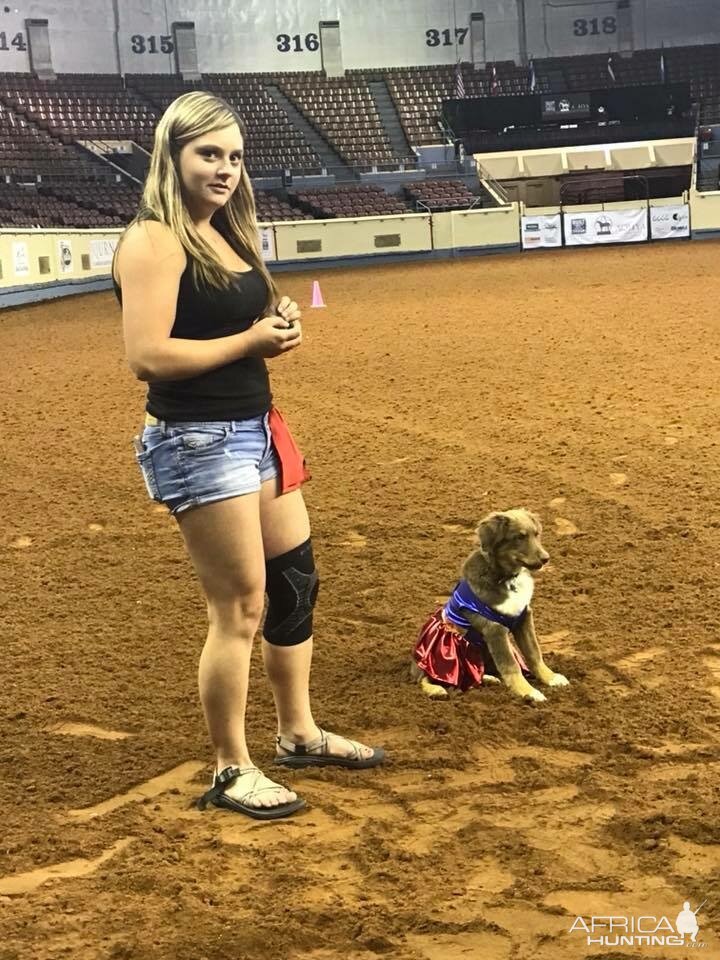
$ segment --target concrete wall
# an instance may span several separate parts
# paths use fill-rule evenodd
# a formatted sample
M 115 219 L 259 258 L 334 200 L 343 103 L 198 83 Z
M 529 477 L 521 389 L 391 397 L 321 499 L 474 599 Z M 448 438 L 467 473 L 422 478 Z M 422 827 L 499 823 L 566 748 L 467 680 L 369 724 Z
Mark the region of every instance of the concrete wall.
M 0 29 L 7 37 L 0 54 L 0 71 L 29 71 L 25 17 L 47 19 L 53 65 L 57 72 L 140 73 L 173 73 L 175 60 L 171 48 L 174 22 L 195 22 L 198 67 L 203 72 L 244 72 L 320 70 L 323 63 L 318 34 L 320 20 L 339 21 L 342 61 L 346 69 L 429 64 L 454 64 L 458 59 L 471 60 L 469 26 L 471 12 L 485 15 L 485 57 L 487 61 L 520 60 L 522 32 L 517 0 L 341 0 L 117 0 L 117 29 L 113 0 L 35 0 L 28 6 L 9 4 L 0 12 Z M 528 55 L 538 57 L 608 52 L 620 49 L 615 0 L 524 0 Z M 720 42 L 720 19 L 717 0 L 632 0 L 632 48 Z
M 0 230 L 0 291 L 11 287 L 46 285 L 71 282 L 79 284 L 110 275 L 109 261 L 120 231 L 111 232 L 98 230 L 16 230 Z
M 431 215 L 417 214 L 383 217 L 290 222 L 262 225 L 272 233 L 274 244 L 270 245 L 269 266 L 300 268 L 315 262 L 358 259 L 421 255 L 449 256 L 464 251 L 484 252 L 518 247 L 520 243 L 520 219 L 524 211 L 523 204 L 511 203 L 507 207 L 442 213 Z M 53 296 L 93 289 L 93 282 L 109 281 L 111 255 L 120 231 L 2 230 L 0 234 L 0 306 L 35 298 L 37 292 L 48 288 Z M 693 190 L 689 193 L 692 236 L 720 234 L 720 192 L 700 194 Z M 638 205 L 636 201 L 573 206 L 573 212 L 632 209 Z M 532 215 L 560 213 L 560 206 L 553 203 L 526 211 Z M 650 200 L 651 207 L 686 203 L 687 197 L 679 197 Z
M 519 245 L 519 222 L 517 205 L 501 209 L 462 211 L 432 216 L 423 214 L 316 221 L 302 221 L 261 225 L 270 236 L 266 255 L 269 266 L 301 268 L 314 262 L 421 255 L 452 254 L 453 249 L 493 249 Z M 99 281 L 109 282 L 111 254 L 120 232 L 92 231 L 0 230 L 0 306 L 96 288 Z
M 693 191 L 690 196 L 691 216 L 691 223 L 693 234 L 712 233 L 720 233 L 720 191 L 701 193 Z
M 411 214 L 390 217 L 322 220 L 289 222 L 275 225 L 275 247 L 279 261 L 301 261 L 334 258 L 432 251 L 432 239 L 429 215 Z
M 541 57 L 618 52 L 620 35 L 616 3 L 599 0 L 525 0 L 528 52 L 530 56 Z M 720 42 L 720 18 L 717 0 L 631 0 L 632 49 L 640 49 Z
M 438 250 L 444 249 L 471 250 L 494 249 L 517 246 L 520 242 L 519 215 L 517 204 L 513 204 L 508 207 L 467 211 L 456 211 L 432 215 L 434 248 Z

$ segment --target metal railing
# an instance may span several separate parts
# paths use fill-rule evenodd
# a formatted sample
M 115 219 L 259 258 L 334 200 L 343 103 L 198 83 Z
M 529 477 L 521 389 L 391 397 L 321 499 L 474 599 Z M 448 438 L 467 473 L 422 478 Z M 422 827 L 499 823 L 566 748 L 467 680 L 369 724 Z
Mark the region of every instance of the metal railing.
M 476 160 L 476 166 L 479 178 L 482 184 L 491 196 L 502 206 L 510 205 L 511 201 L 507 193 L 500 183 L 493 177 L 485 167 Z
M 253 179 L 261 179 L 278 178 L 284 180 L 314 176 L 334 176 L 338 179 L 343 179 L 349 172 L 355 179 L 359 179 L 360 175 L 366 173 L 389 174 L 399 174 L 423 169 L 416 157 L 403 161 L 384 161 L 338 165 L 279 166 L 270 168 L 251 168 L 250 174 Z

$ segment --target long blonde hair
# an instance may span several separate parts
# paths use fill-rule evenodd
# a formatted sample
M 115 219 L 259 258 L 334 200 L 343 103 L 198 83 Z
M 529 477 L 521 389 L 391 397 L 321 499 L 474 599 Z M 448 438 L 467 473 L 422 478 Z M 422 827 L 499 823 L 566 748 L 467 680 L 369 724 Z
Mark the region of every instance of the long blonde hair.
M 149 170 L 145 181 L 140 210 L 133 222 L 146 219 L 149 214 L 170 228 L 191 259 L 192 278 L 196 288 L 203 286 L 227 289 L 235 277 L 222 263 L 213 249 L 198 233 L 183 199 L 178 161 L 181 149 L 188 141 L 236 123 L 245 141 L 247 129 L 236 111 L 220 97 L 201 91 L 192 91 L 177 98 L 167 107 L 156 128 Z M 238 186 L 226 203 L 214 216 L 215 225 L 223 227 L 229 241 L 240 250 L 244 259 L 262 275 L 268 286 L 268 307 L 277 300 L 277 290 L 262 258 L 257 228 L 255 202 L 250 178 L 243 162 Z

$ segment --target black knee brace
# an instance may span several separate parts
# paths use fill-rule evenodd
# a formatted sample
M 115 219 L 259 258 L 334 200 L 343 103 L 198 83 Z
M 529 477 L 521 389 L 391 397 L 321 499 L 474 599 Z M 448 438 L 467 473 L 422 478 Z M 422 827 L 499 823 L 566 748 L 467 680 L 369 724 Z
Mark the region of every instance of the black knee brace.
M 302 643 L 313 634 L 313 611 L 319 587 L 319 578 L 315 567 L 311 539 L 290 551 L 266 562 L 266 592 L 268 596 L 268 607 L 263 631 L 265 639 L 273 645 L 290 646 Z

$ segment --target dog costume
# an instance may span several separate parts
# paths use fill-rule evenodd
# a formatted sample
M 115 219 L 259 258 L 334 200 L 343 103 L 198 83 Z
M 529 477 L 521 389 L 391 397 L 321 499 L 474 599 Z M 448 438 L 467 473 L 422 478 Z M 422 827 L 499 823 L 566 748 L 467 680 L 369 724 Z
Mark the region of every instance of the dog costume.
M 464 691 L 480 686 L 486 673 L 497 676 L 497 671 L 482 634 L 472 627 L 464 612 L 476 613 L 491 621 L 501 624 L 510 631 L 522 621 L 527 612 L 527 605 L 517 614 L 509 615 L 494 609 L 481 601 L 472 590 L 466 580 L 460 580 L 444 607 L 438 607 L 430 616 L 421 629 L 415 646 L 414 655 L 418 667 L 431 679 L 444 685 L 456 687 Z M 529 671 L 521 654 L 511 641 L 512 652 L 520 668 L 526 675 Z

